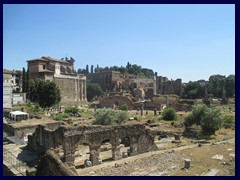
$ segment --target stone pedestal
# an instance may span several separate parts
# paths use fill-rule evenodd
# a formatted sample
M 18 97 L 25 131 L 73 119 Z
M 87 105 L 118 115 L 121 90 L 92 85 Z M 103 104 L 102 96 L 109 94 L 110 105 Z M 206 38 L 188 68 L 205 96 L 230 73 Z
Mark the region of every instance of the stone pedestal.
M 91 147 L 90 145 L 90 160 L 92 163 L 92 165 L 96 165 L 100 164 L 99 155 L 100 150 L 100 146 L 96 147 Z
M 184 168 L 188 169 L 189 167 L 190 169 L 190 164 L 191 160 L 189 159 L 184 159 Z
M 122 158 L 121 154 L 120 147 L 116 146 L 114 147 L 112 147 L 112 157 L 114 160 L 121 159 Z

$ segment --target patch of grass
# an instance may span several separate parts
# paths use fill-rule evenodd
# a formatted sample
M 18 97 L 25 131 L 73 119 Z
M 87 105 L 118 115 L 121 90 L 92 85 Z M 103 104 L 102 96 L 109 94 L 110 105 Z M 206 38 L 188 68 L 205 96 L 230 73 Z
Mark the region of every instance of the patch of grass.
M 69 118 L 70 116 L 70 115 L 66 113 L 63 113 L 56 115 L 53 119 L 57 121 L 63 120 L 65 118 Z

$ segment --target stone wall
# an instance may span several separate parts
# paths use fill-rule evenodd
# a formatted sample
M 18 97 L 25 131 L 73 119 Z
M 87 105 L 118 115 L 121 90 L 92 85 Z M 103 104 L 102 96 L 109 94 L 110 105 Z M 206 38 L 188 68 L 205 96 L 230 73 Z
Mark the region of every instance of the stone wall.
M 60 89 L 61 97 L 61 102 L 64 104 L 69 101 L 72 100 L 74 101 L 75 99 L 75 80 L 73 79 L 68 79 L 54 78 L 54 81 L 59 88 Z
M 53 150 L 48 150 L 44 156 L 41 159 L 37 168 L 36 176 L 77 176 L 79 175 L 75 172 L 69 169 L 69 167 L 64 164 L 58 157 L 54 152 Z
M 60 89 L 61 97 L 61 103 L 71 105 L 75 105 L 80 104 L 80 102 L 86 101 L 87 96 L 86 95 L 86 84 L 85 80 L 74 79 L 66 78 L 62 78 L 56 77 L 55 76 L 54 81 L 59 88 Z
M 21 138 L 22 134 L 24 134 L 25 135 L 30 133 L 34 133 L 38 125 L 30 125 L 19 127 L 14 127 L 14 124 L 3 123 L 3 127 L 4 131 L 5 131 L 16 137 Z M 45 126 L 50 129 L 52 129 L 56 128 L 60 126 L 60 122 L 56 122 L 54 123 L 50 123 L 46 125 Z
M 168 78 L 160 76 L 157 76 L 156 79 L 156 93 L 159 94 L 166 95 L 171 94 L 175 94 L 179 96 L 183 95 L 182 94 L 182 80 L 180 79 L 174 80 L 176 81 L 172 80 L 168 80 Z
M 110 108 L 119 107 L 119 109 L 122 105 L 127 104 L 129 109 L 133 109 L 134 107 L 133 103 L 131 99 L 125 96 L 126 97 L 122 96 L 107 96 L 109 97 L 105 97 L 101 99 L 99 103 L 100 105 L 100 107 L 105 108 L 103 107 Z

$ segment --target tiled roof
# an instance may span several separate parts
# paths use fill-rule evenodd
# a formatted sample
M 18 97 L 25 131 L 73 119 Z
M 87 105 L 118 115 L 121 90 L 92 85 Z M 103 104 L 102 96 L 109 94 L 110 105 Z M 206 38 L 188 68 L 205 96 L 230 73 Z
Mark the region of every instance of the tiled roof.
M 70 64 L 68 62 L 60 59 L 53 58 L 49 56 L 42 56 L 41 58 L 37 58 L 30 60 L 29 60 L 26 62 L 33 61 L 46 61 L 44 62 L 49 61 L 54 61 L 64 63 Z

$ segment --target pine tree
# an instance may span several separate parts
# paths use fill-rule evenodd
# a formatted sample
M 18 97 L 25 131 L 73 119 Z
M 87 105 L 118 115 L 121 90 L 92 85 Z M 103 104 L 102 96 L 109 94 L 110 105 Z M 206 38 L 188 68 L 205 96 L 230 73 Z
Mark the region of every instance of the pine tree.
M 86 74 L 89 74 L 89 68 L 87 64 L 86 67 Z

